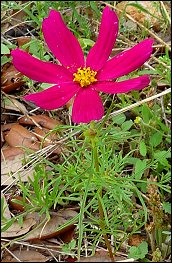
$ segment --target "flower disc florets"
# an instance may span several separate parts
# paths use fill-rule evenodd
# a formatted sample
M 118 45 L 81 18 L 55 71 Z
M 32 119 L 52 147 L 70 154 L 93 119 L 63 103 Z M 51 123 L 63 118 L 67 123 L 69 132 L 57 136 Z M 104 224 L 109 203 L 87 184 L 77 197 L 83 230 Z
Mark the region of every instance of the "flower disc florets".
M 81 87 L 85 87 L 97 81 L 97 79 L 95 77 L 97 73 L 96 71 L 90 69 L 90 67 L 85 67 L 81 69 L 81 68 L 82 67 L 78 68 L 77 72 L 73 74 L 74 78 L 73 81 L 79 82 L 81 86 Z

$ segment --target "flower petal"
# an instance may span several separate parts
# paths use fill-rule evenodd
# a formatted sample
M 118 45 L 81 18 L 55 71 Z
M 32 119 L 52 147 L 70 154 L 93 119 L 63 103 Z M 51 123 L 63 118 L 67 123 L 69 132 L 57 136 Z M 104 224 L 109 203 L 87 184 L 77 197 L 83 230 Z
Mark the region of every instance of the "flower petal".
M 70 67 L 70 71 L 74 72 L 78 68 L 84 66 L 84 55 L 82 51 L 81 47 L 77 39 L 73 34 L 67 27 L 63 21 L 61 16 L 60 13 L 54 10 L 51 10 L 48 18 L 44 19 L 42 24 L 42 28 L 45 40 L 48 46 L 52 53 L 53 53 L 63 66 L 68 67 Z
M 48 83 L 53 84 L 55 84 L 67 81 L 72 81 L 73 75 L 67 69 L 62 66 L 58 65 L 48 62 L 44 62 L 40 60 L 35 58 L 26 52 L 17 48 L 16 50 L 11 51 L 11 54 L 13 58 L 13 63 L 16 69 L 28 77 L 36 81 Z
M 88 123 L 93 120 L 99 120 L 103 117 L 104 111 L 103 105 L 100 97 L 96 91 L 90 86 L 91 87 L 86 88 L 82 88 L 78 93 L 75 98 L 72 110 L 72 119 L 74 123 Z
M 143 75 L 145 76 L 142 76 L 135 78 L 119 82 L 106 81 L 97 83 L 95 84 L 94 85 L 95 90 L 111 94 L 115 94 L 128 92 L 132 90 L 139 90 L 144 88 L 149 85 L 150 81 L 150 79 L 148 75 Z
M 34 102 L 37 106 L 43 108 L 41 109 L 50 110 L 56 109 L 64 105 L 77 93 L 80 88 L 80 87 L 78 84 L 74 83 L 70 82 L 72 83 L 62 83 L 58 85 L 51 87 L 43 91 L 31 94 L 24 96 L 24 98 L 25 100 Z
M 116 13 L 113 11 L 107 6 L 103 11 L 98 38 L 95 44 L 91 49 L 88 54 L 86 62 L 86 66 L 90 66 L 91 68 L 92 69 L 97 71 L 98 70 L 103 66 L 109 57 L 111 53 L 113 47 L 115 43 L 118 32 L 118 19 Z
M 108 61 L 98 73 L 97 78 L 100 80 L 105 80 L 114 79 L 120 77 L 129 73 L 135 70 L 141 66 L 146 61 L 150 58 L 152 51 L 153 50 L 152 45 L 154 41 L 153 39 L 146 39 L 141 42 L 133 47 L 117 55 Z

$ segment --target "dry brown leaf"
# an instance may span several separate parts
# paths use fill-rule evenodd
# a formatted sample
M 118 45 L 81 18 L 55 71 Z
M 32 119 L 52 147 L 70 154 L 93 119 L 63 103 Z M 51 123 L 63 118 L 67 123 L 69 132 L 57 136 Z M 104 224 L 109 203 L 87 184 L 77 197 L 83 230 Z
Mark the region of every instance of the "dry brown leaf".
M 9 93 L 16 90 L 24 84 L 26 82 L 17 80 L 16 81 L 15 83 L 3 86 L 1 86 L 1 88 L 5 93 Z
M 98 250 L 97 250 L 94 256 L 86 257 L 81 257 L 79 262 L 112 262 L 109 256 L 107 251 L 102 249 Z M 121 255 L 122 256 L 116 256 L 115 254 L 115 262 L 133 262 L 132 258 L 131 261 L 127 259 L 126 261 L 126 257 L 125 257 Z
M 12 183 L 13 183 L 14 180 L 12 176 L 10 175 L 12 174 L 19 170 L 23 165 L 22 161 L 23 159 L 23 155 L 17 155 L 14 159 L 3 161 L 1 161 L 1 185 L 8 185 Z
M 72 228 L 67 231 L 59 235 L 60 239 L 64 242 L 67 243 L 71 242 L 72 238 L 73 239 L 75 232 L 74 233 L 75 227 L 74 225 L 73 228 L 71 227 Z
M 54 143 L 58 138 L 56 133 L 55 132 L 51 132 L 47 137 L 46 134 L 50 132 L 50 130 L 45 128 L 40 129 L 39 127 L 35 127 L 33 130 L 35 135 L 39 140 L 39 141 L 43 142 L 43 147 L 45 147 Z M 55 154 L 60 154 L 62 151 L 63 150 L 60 146 L 52 152 Z
M 37 223 L 35 219 L 31 217 L 27 218 L 26 217 L 23 221 L 23 222 L 22 226 L 17 223 L 19 222 L 15 221 L 6 231 L 2 232 L 1 233 L 1 237 L 6 238 L 8 238 L 13 237 L 13 238 L 21 236 L 25 234 Z
M 134 234 L 130 236 L 128 241 L 128 245 L 133 246 L 138 246 L 141 242 L 146 240 L 146 236 L 144 236 L 140 234 Z
M 1 105 L 2 105 L 3 108 L 7 110 L 11 110 L 19 112 L 22 112 L 23 114 L 27 114 L 27 110 L 25 106 L 17 100 L 13 98 L 4 98 Z
M 39 150 L 40 146 L 40 144 L 38 141 L 38 140 L 35 135 L 34 135 L 25 128 L 22 126 L 18 124 L 14 124 L 11 129 L 5 137 L 5 139 L 8 143 L 10 146 L 15 147 L 23 147 L 21 146 L 34 150 Z
M 21 149 L 16 147 L 11 147 L 9 146 L 5 148 L 2 148 L 2 152 L 0 153 L 2 153 L 1 158 L 2 161 L 9 160 L 13 160 L 17 158 L 15 157 L 19 155 L 23 157 L 24 157 L 24 150 Z
M 22 196 L 16 195 L 14 196 L 9 198 L 8 202 L 10 206 L 10 208 L 11 208 L 17 211 L 23 212 L 25 210 L 25 206 L 24 206 L 21 204 L 15 202 L 15 200 L 18 201 L 18 200 L 20 201 L 24 201 L 24 203 L 28 203 L 27 199 L 24 200 Z
M 18 36 L 17 41 L 19 48 L 23 46 L 25 44 L 29 43 L 30 42 L 32 38 L 29 36 L 25 36 L 23 37 L 19 37 Z M 29 46 L 25 49 L 27 53 L 29 50 Z
M 33 130 L 35 134 L 35 135 L 41 142 L 44 141 L 43 145 L 46 146 L 50 144 L 51 144 L 58 139 L 58 138 L 55 132 L 51 132 L 48 136 L 45 135 L 51 131 L 51 130 L 44 128 L 35 127 Z M 43 137 L 47 136 L 46 137 L 46 138 Z
M 6 148 L 8 147 L 8 146 L 7 142 L 5 145 L 5 136 L 9 131 L 14 124 L 17 124 L 15 123 L 9 123 L 7 124 L 1 125 L 1 149 L 2 147 L 2 146 Z
M 19 123 L 21 124 L 30 125 L 34 125 L 35 127 L 35 122 L 41 126 L 43 127 L 51 130 L 55 128 L 56 126 L 61 124 L 61 122 L 52 118 L 49 117 L 45 115 L 36 115 L 31 117 L 25 116 L 23 116 L 23 117 L 19 119 Z
M 29 240 L 46 239 L 54 237 L 63 233 L 73 228 L 74 224 L 68 225 L 70 226 L 65 227 L 61 230 L 60 231 L 56 231 L 56 230 L 58 227 L 63 225 L 69 220 L 76 216 L 78 213 L 74 211 L 69 209 L 64 209 L 66 210 L 59 210 L 57 213 L 53 212 L 51 214 L 51 218 L 43 227 L 42 225 L 33 231 L 21 240 Z M 40 219 L 40 223 L 45 217 L 45 214 L 43 218 L 42 216 Z
M 39 252 L 35 250 L 23 250 L 19 249 L 21 250 L 14 250 L 10 252 L 15 255 L 21 262 L 45 262 L 52 258 L 53 257 L 47 256 L 45 256 Z M 14 257 L 12 258 L 11 254 L 10 256 L 11 256 L 9 260 L 9 257 L 9 256 L 4 257 L 6 258 L 3 258 L 2 262 L 20 262 Z M 9 261 L 3 261 L 7 258 L 8 260 Z
M 14 124 L 17 124 L 15 123 L 9 123 L 1 125 L 1 130 L 2 132 L 9 131 L 12 127 Z
M 94 256 L 86 257 L 82 257 L 80 258 L 80 262 L 111 262 L 111 260 L 109 256 L 108 255 L 107 251 L 102 250 L 98 250 L 98 252 L 97 250 Z
M 3 66 L 2 70 L 1 81 L 1 89 L 6 93 L 8 93 L 15 90 L 20 87 L 25 83 L 22 79 L 21 77 L 23 76 L 20 72 L 16 70 L 16 69 L 12 64 L 8 63 L 7 63 Z
M 118 8 L 117 13 L 120 17 L 120 15 L 125 9 L 126 11 L 126 13 L 133 17 L 136 21 L 141 23 L 144 24 L 146 23 L 144 22 L 149 22 L 153 27 L 153 28 L 157 33 L 160 29 L 160 24 L 159 20 L 148 14 L 142 11 L 138 8 L 137 7 L 128 5 L 127 8 L 126 5 L 128 4 L 137 3 L 134 1 L 122 1 L 118 3 L 116 7 Z M 139 3 L 144 9 L 148 10 L 151 14 L 157 16 L 155 17 L 161 18 L 162 16 L 161 14 L 154 5 L 152 1 L 139 1 Z M 126 7 L 126 10 L 125 8 Z
M 26 14 L 24 10 L 23 9 L 19 10 L 17 10 L 13 9 L 12 12 L 12 18 L 10 20 L 11 25 L 14 25 L 12 26 L 17 25 L 20 23 L 23 22 L 23 17 L 27 15 Z
M 21 175 L 21 180 L 21 181 L 25 182 L 28 181 L 28 176 L 33 179 L 33 168 L 30 168 L 28 172 L 28 170 L 23 170 L 25 171 L 21 174 L 20 172 L 18 173 L 16 172 L 23 167 L 23 162 L 24 156 L 25 155 L 21 154 L 16 156 L 11 156 L 11 160 L 10 158 L 3 161 L 1 161 L 1 185 L 9 185 L 14 182 L 14 179 L 17 179 L 18 181 L 18 176 Z

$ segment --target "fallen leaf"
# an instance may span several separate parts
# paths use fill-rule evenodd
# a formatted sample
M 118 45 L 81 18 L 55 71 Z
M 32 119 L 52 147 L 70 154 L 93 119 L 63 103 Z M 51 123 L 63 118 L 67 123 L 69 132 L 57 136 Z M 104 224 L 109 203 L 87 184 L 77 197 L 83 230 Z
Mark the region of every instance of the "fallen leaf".
M 9 123 L 1 125 L 1 130 L 2 132 L 9 131 L 12 127 L 14 124 L 17 124 L 15 123 Z
M 79 262 L 112 262 L 109 256 L 107 251 L 102 249 L 98 250 L 97 250 L 94 256 L 85 257 L 81 257 Z M 133 262 L 132 258 L 131 261 L 129 260 L 131 259 L 126 259 L 126 257 L 125 257 L 121 255 L 122 256 L 116 256 L 115 254 L 115 262 L 129 262 Z
M 1 106 L 5 109 L 7 110 L 11 110 L 19 112 L 23 112 L 21 113 L 25 114 L 27 113 L 27 110 L 25 106 L 17 100 L 13 98 L 8 97 L 10 98 L 8 98 L 4 97 L 2 101 L 2 102 Z
M 20 10 L 16 9 L 18 10 L 13 9 L 12 12 L 11 16 L 13 17 L 10 19 L 11 26 L 12 24 L 13 26 L 17 25 L 22 22 L 23 22 L 23 17 L 26 16 L 26 12 L 22 9 Z
M 17 41 L 19 48 L 20 48 L 24 45 L 30 42 L 32 38 L 29 36 L 30 37 L 25 36 L 23 37 L 19 37 L 18 36 Z M 29 50 L 29 46 L 25 49 L 27 53 Z
M 72 229 L 72 226 L 71 229 L 70 229 L 67 231 L 66 231 L 63 233 L 59 235 L 60 239 L 64 242 L 67 243 L 71 242 L 72 238 L 73 239 L 75 231 L 73 230 L 75 230 L 75 226 L 74 225 Z
M 131 5 L 137 3 L 134 1 L 122 1 L 118 3 L 116 7 L 117 7 L 117 14 L 120 16 L 123 12 L 125 9 L 127 14 L 128 14 L 132 17 L 138 22 L 145 25 L 145 23 L 150 23 L 155 31 L 157 32 L 160 31 L 160 24 L 159 20 L 160 20 L 162 16 L 161 14 L 154 5 L 153 2 L 149 1 L 140 1 L 139 3 L 144 9 L 149 11 L 152 14 L 149 14 L 143 11 L 138 7 L 134 6 Z M 156 16 L 157 18 L 153 17 L 152 15 Z M 158 17 L 160 19 L 157 19 Z
M 15 156 L 9 156 L 8 159 L 1 161 L 1 185 L 9 185 L 13 183 L 16 178 L 18 182 L 18 178 L 20 174 L 21 177 L 21 181 L 26 182 L 28 181 L 28 176 L 33 179 L 33 168 L 32 166 L 29 170 L 25 170 L 21 172 L 17 172 L 23 167 L 24 154 L 19 154 Z M 19 149 L 15 148 L 18 150 L 21 150 Z
M 1 237 L 5 238 L 9 238 L 12 237 L 10 238 L 14 237 L 12 238 L 18 237 L 24 235 L 37 223 L 35 219 L 30 217 L 31 218 L 26 218 L 23 220 L 23 224 L 21 226 L 16 220 L 6 231 L 2 232 L 1 233 Z
M 34 135 L 25 128 L 19 124 L 14 124 L 11 129 L 5 137 L 5 139 L 8 143 L 10 146 L 15 147 L 25 147 L 31 149 L 35 151 L 40 149 L 40 144 L 38 141 L 38 140 L 35 135 Z
M 14 179 L 12 176 L 12 174 L 19 170 L 23 165 L 22 161 L 23 159 L 23 155 L 19 155 L 21 156 L 17 156 L 14 158 L 13 156 L 13 159 L 9 160 L 1 161 L 1 185 L 8 185 L 12 183 L 13 183 Z
M 16 147 L 12 147 L 8 146 L 7 148 L 2 149 L 1 156 L 1 160 L 8 161 L 6 160 L 11 160 L 15 159 L 17 155 L 19 155 L 23 157 L 24 153 L 24 150 Z
M 31 117 L 27 116 L 23 116 L 23 117 L 19 119 L 19 123 L 21 124 L 30 125 L 34 125 L 35 127 L 35 123 L 36 123 L 43 127 L 51 130 L 55 128 L 56 126 L 61 124 L 61 122 L 52 118 L 49 117 L 45 115 L 36 115 Z
M 10 197 L 8 201 L 8 202 L 10 206 L 10 208 L 11 208 L 17 211 L 23 212 L 25 210 L 25 206 L 21 204 L 15 202 L 15 200 L 18 201 L 24 201 L 24 203 L 28 203 L 27 199 L 24 200 L 22 196 L 16 195 L 11 197 Z
M 51 131 L 51 130 L 44 128 L 40 129 L 39 127 L 35 127 L 33 130 L 35 135 L 40 141 L 41 142 L 43 142 L 43 147 L 45 147 L 54 143 L 55 143 L 55 142 L 58 138 L 56 133 L 55 132 L 51 132 L 48 136 L 45 135 Z M 63 150 L 61 146 L 59 144 L 59 147 L 55 150 L 53 151 L 54 155 L 56 152 L 56 154 L 60 154 L 62 151 Z
M 51 132 L 51 130 L 44 128 L 35 127 L 33 130 L 35 134 L 35 135 L 41 142 L 43 141 L 45 146 L 49 145 L 50 144 L 54 143 L 54 140 L 55 142 L 58 138 L 55 132 Z M 46 134 L 51 133 L 48 135 Z
M 79 262 L 112 262 L 109 256 L 108 255 L 107 251 L 102 250 L 98 250 L 98 252 L 97 250 L 94 256 L 85 257 L 81 257 Z
M 130 236 L 129 235 L 128 244 L 128 245 L 133 246 L 139 246 L 141 242 L 146 240 L 146 236 L 144 236 L 140 234 L 134 234 Z
M 8 63 L 7 63 L 2 67 L 1 84 L 1 89 L 6 93 L 10 93 L 8 92 L 14 91 L 18 88 L 22 86 L 25 82 L 22 80 L 22 76 L 24 76 L 18 71 L 16 69 L 12 64 Z
M 73 256 L 74 257 L 70 256 L 67 256 L 69 257 L 65 258 L 65 262 L 76 262 L 77 260 L 77 258 Z
M 16 258 L 15 259 L 16 256 L 22 263 L 23 262 L 45 262 L 51 259 L 53 257 L 49 256 L 45 256 L 39 252 L 35 250 L 18 250 L 20 249 L 16 250 L 12 250 L 10 255 L 11 256 L 9 260 L 9 256 L 8 255 L 8 261 L 4 261 L 7 257 L 5 258 L 3 258 L 2 262 L 19 262 Z M 15 257 L 12 256 L 11 254 L 15 254 L 14 255 Z
M 24 83 L 26 82 L 22 81 L 17 80 L 15 83 L 3 86 L 1 86 L 1 88 L 5 93 L 9 93 L 16 90 L 23 85 L 24 85 Z
M 42 225 L 30 233 L 30 235 L 28 232 L 27 236 L 22 239 L 23 240 L 27 241 L 41 239 L 46 239 L 54 237 L 72 229 L 73 229 L 74 224 L 73 223 L 70 225 L 65 227 L 58 231 L 56 229 L 61 226 L 65 224 L 66 224 L 66 222 L 74 217 L 78 214 L 77 212 L 69 209 L 61 209 L 63 210 L 59 210 L 56 214 L 55 212 L 51 212 L 51 217 L 49 221 L 43 226 Z M 40 219 L 40 223 L 45 217 L 45 215 L 43 215 Z

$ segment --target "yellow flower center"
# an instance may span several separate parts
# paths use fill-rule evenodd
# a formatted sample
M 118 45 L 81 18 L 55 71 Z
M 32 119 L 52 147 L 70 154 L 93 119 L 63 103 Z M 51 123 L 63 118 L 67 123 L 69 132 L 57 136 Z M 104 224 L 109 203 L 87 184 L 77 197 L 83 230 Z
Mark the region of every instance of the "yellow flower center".
M 96 71 L 90 69 L 90 67 L 85 67 L 81 69 L 81 68 L 82 67 L 78 68 L 77 72 L 73 74 L 74 78 L 73 81 L 75 81 L 79 83 L 80 83 L 81 87 L 85 87 L 97 81 L 97 79 L 95 77 L 97 73 Z

